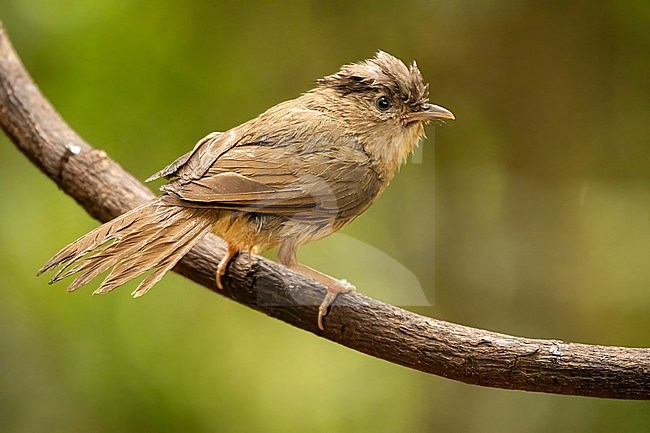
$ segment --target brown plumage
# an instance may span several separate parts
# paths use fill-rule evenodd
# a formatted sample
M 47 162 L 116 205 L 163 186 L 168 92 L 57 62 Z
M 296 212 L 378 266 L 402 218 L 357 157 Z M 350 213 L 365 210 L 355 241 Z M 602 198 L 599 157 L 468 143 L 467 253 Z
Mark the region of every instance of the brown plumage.
M 241 251 L 257 251 L 277 247 L 280 263 L 317 279 L 326 285 L 328 293 L 319 310 L 318 323 L 320 328 L 328 306 L 338 293 L 354 290 L 347 282 L 336 280 L 298 263 L 296 253 L 299 245 L 325 237 L 347 224 L 367 209 L 387 186 L 401 164 L 424 134 L 424 123 L 454 118 L 450 111 L 428 103 L 428 90 L 415 63 L 410 68 L 391 55 L 380 51 L 374 58 L 342 67 L 339 72 L 319 80 L 317 87 L 295 99 L 278 104 L 255 118 L 226 132 L 214 132 L 199 141 L 193 149 L 148 179 L 167 178 L 170 182 L 162 187 L 163 195 L 101 226 L 64 248 L 45 264 L 39 273 L 61 266 L 52 283 L 78 273 L 68 290 L 75 290 L 107 270 L 111 271 L 95 293 L 105 293 L 133 278 L 150 271 L 132 295 L 141 296 L 170 269 L 208 232 L 215 232 L 227 242 L 229 252 L 219 265 L 216 278 L 219 289 L 230 258 Z

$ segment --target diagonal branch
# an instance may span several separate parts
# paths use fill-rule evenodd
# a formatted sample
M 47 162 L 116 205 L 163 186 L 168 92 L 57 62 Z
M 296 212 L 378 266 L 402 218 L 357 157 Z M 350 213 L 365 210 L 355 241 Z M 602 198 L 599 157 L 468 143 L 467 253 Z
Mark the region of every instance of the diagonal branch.
M 263 258 L 255 257 L 250 267 L 245 257 L 234 261 L 225 280 L 226 289 L 222 294 L 238 302 L 295 326 L 361 352 L 404 366 L 468 383 L 485 386 L 562 394 L 625 399 L 650 399 L 650 349 L 599 346 L 548 340 L 520 338 L 427 318 L 358 294 L 345 295 L 335 305 L 327 317 L 325 332 L 319 331 L 316 325 L 317 306 L 324 295 L 324 287 Z M 92 148 L 67 125 L 37 88 L 14 51 L 0 23 L 0 121 L 3 129 L 20 150 L 45 174 L 95 218 L 104 222 L 152 198 L 154 194 L 100 150 Z M 214 278 L 217 264 L 225 251 L 223 241 L 211 234 L 189 253 L 173 270 L 216 292 Z

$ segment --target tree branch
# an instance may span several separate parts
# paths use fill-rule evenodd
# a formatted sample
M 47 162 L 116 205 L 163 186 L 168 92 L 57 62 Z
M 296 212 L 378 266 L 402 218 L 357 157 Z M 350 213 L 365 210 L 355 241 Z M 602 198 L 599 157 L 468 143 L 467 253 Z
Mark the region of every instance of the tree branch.
M 650 349 L 599 346 L 548 340 L 520 338 L 427 318 L 380 302 L 360 294 L 341 295 L 326 319 L 326 329 L 322 333 L 316 326 L 317 307 L 324 294 L 324 288 L 317 283 L 257 255 L 250 266 L 246 257 L 233 261 L 224 280 L 226 287 L 223 293 L 216 290 L 214 279 L 217 264 L 225 251 L 223 241 L 210 234 L 173 269 L 209 289 L 285 322 L 361 352 L 404 366 L 467 383 L 493 387 L 562 394 L 625 399 L 650 399 Z M 44 173 L 94 217 L 104 222 L 154 197 L 148 189 L 100 150 L 94 149 L 67 125 L 36 87 L 14 51 L 0 23 L 0 121 L 3 129 L 20 150 Z

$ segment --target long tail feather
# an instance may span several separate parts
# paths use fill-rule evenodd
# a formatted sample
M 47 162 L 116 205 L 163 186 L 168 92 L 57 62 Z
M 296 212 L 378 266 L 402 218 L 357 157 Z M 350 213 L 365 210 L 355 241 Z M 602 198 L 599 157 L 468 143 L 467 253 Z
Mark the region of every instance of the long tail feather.
M 167 258 L 170 253 L 176 248 L 178 244 L 183 245 L 188 239 L 192 240 L 196 238 L 198 234 L 202 233 L 204 228 L 209 228 L 209 224 L 204 221 L 197 223 L 192 221 L 182 226 L 173 227 L 153 242 L 145 245 L 141 250 L 116 264 L 99 288 L 93 294 L 100 294 L 108 292 L 121 285 L 127 281 L 140 275 L 152 268 L 156 267 Z
M 213 218 L 212 211 L 207 209 L 191 209 L 167 204 L 157 198 L 95 229 L 64 248 L 49 260 L 39 271 L 39 275 L 50 269 L 60 268 L 50 283 L 78 274 L 69 287 L 69 291 L 76 290 L 109 269 L 112 270 L 94 294 L 105 293 L 150 270 L 154 271 L 144 279 L 132 294 L 137 297 L 143 295 L 197 243 L 212 228 Z
M 143 210 L 153 203 L 148 203 L 142 205 L 111 221 L 106 223 L 83 236 L 61 250 L 56 254 L 38 271 L 37 276 L 39 276 L 46 271 L 68 261 L 73 261 L 106 241 L 110 235 L 128 226 L 141 215 Z
M 135 297 L 139 297 L 143 295 L 164 276 L 167 271 L 174 267 L 177 262 L 204 236 L 200 233 L 208 233 L 211 229 L 211 225 L 206 227 L 199 227 L 195 228 L 195 234 L 185 238 L 185 240 L 174 245 L 174 250 L 164 259 L 160 262 L 158 264 L 154 271 L 143 280 L 132 294 Z
M 121 236 L 120 240 L 109 240 L 104 244 L 99 246 L 94 253 L 90 253 L 84 257 L 77 257 L 72 259 L 57 272 L 51 282 L 52 284 L 76 273 L 82 273 L 70 286 L 68 290 L 73 291 L 80 287 L 106 270 L 112 267 L 125 257 L 130 257 L 137 254 L 147 243 L 154 242 L 161 236 L 167 228 L 165 225 L 156 227 L 156 223 L 134 225 L 130 227 L 130 236 Z
M 128 237 L 120 242 L 115 242 L 106 246 L 104 250 L 94 255 L 82 259 L 63 268 L 55 276 L 51 282 L 56 282 L 76 273 L 81 273 L 68 287 L 68 291 L 74 291 L 86 284 L 99 275 L 119 262 L 122 257 L 129 257 L 130 254 L 137 254 L 138 250 L 148 242 L 154 240 L 164 228 L 153 232 L 150 236 L 139 239 L 133 236 Z M 65 273 L 60 273 L 65 270 Z

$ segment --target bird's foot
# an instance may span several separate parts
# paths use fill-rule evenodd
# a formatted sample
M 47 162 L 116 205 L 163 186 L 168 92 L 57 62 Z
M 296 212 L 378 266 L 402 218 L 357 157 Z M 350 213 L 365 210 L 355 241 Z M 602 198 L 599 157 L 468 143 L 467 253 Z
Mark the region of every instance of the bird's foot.
M 227 252 L 226 254 L 219 263 L 216 274 L 216 285 L 219 290 L 223 290 L 223 286 L 222 283 L 221 278 L 226 272 L 228 265 L 231 260 L 239 251 L 238 249 L 228 244 Z
M 318 316 L 318 326 L 320 330 L 324 330 L 323 323 L 323 317 L 327 315 L 329 307 L 339 294 L 344 294 L 354 292 L 356 291 L 356 287 L 351 284 L 346 280 L 340 280 L 332 279 L 326 283 L 327 289 L 326 295 L 319 307 Z

